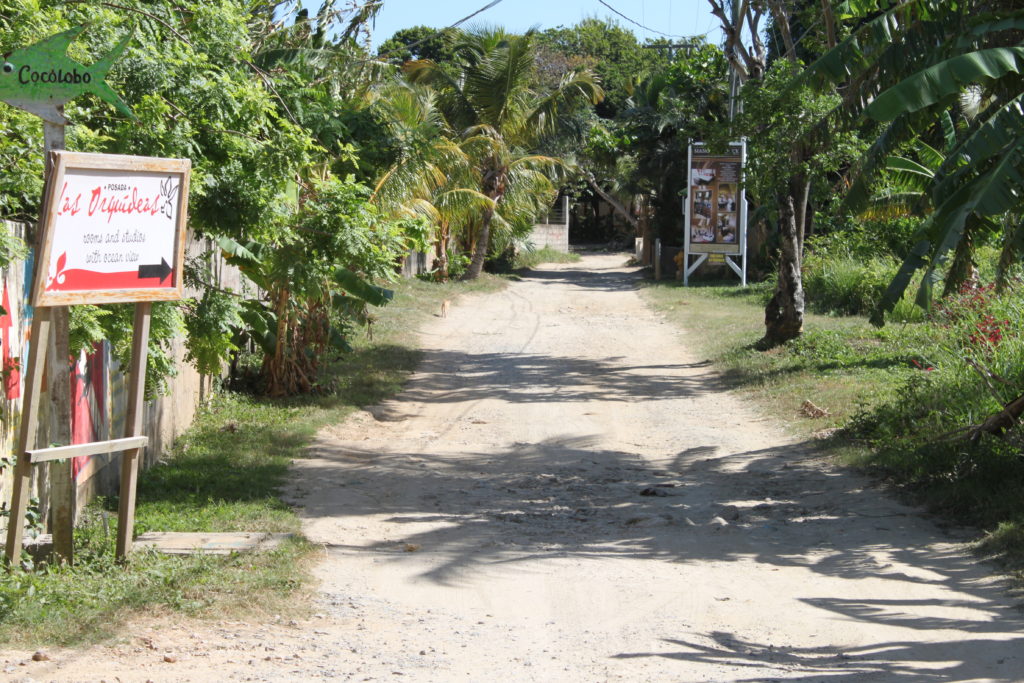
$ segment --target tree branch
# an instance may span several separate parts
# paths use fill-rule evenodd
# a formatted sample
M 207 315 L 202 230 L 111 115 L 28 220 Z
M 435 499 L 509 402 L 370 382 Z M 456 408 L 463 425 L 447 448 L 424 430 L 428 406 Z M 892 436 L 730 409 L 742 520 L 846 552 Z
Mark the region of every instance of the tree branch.
M 739 21 L 735 26 L 726 14 L 724 0 L 707 0 L 711 6 L 712 14 L 718 18 L 726 38 L 726 57 L 739 76 L 741 84 L 750 78 L 756 58 L 750 54 L 742 40 L 742 29 L 745 18 L 754 29 L 754 35 L 755 47 L 759 41 L 756 32 L 756 24 L 759 19 L 752 19 L 750 13 L 749 0 L 744 0 L 740 8 Z
M 837 35 L 835 19 L 831 4 L 831 0 L 821 0 L 822 8 L 822 18 L 824 22 L 826 31 L 827 47 L 831 49 L 837 46 Z
M 587 172 L 585 178 L 589 186 L 605 201 L 612 206 L 616 213 L 626 219 L 635 230 L 639 225 L 636 217 L 632 216 L 626 208 L 616 199 L 602 188 L 596 181 L 592 173 Z
M 1006 430 L 1016 425 L 1024 411 L 1024 394 L 1005 404 L 1002 410 L 986 419 L 982 424 L 970 430 L 970 441 L 976 441 L 984 433 L 996 436 L 1002 436 Z
M 786 57 L 793 63 L 797 62 L 795 51 L 795 46 L 790 28 L 789 21 L 786 11 L 779 0 L 772 0 L 770 4 L 773 20 L 781 35 L 784 44 Z M 827 4 L 829 0 L 823 0 Z

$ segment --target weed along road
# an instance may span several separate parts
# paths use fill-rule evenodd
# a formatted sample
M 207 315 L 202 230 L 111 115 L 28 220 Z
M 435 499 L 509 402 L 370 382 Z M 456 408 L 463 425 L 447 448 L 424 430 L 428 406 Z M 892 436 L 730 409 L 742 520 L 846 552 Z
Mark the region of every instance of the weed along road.
M 322 588 L 310 620 L 160 626 L 152 641 L 177 653 L 172 663 L 136 643 L 106 646 L 33 672 L 36 679 L 120 676 L 123 680 L 685 681 L 1024 681 L 1024 617 L 1006 584 L 921 514 L 892 500 L 852 473 L 834 469 L 720 386 L 712 368 L 687 350 L 687 338 L 644 307 L 622 255 L 591 255 L 574 264 L 544 267 L 498 293 L 461 299 L 423 330 L 424 362 L 401 395 L 320 433 L 309 459 L 296 460 L 288 500 L 301 508 L 307 536 L 325 549 L 315 569 Z

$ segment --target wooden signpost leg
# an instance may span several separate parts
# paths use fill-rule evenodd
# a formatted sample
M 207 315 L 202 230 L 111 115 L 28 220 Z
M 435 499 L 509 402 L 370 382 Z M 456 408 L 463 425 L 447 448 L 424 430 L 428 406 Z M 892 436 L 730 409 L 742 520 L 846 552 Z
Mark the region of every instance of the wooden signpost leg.
M 135 305 L 134 329 L 125 423 L 125 437 L 141 436 L 145 390 L 145 380 L 148 350 L 148 341 L 152 306 L 151 302 L 142 302 Z M 141 448 L 134 448 L 124 452 L 122 457 L 116 557 L 123 561 L 132 548 L 137 480 Z
M 49 393 L 52 429 L 48 441 L 61 445 L 71 444 L 71 406 L 69 364 L 69 312 L 66 306 L 52 308 L 50 316 L 52 326 Z M 70 461 L 55 462 L 50 465 L 50 518 L 53 541 L 54 561 L 71 563 L 73 559 L 73 537 L 76 490 Z M 51 151 L 65 150 L 65 126 L 44 121 L 44 158 L 46 165 L 46 177 L 48 181 L 53 173 Z M 44 222 L 49 201 L 44 201 L 40 224 Z M 63 107 L 59 106 L 57 111 L 63 114 Z
M 16 455 L 17 459 L 14 475 L 10 513 L 5 552 L 6 559 L 10 567 L 16 567 L 22 550 L 23 528 L 28 500 L 31 474 L 31 465 L 27 451 L 33 449 L 39 418 L 38 403 L 43 377 L 50 328 L 50 312 L 48 308 L 36 308 L 32 322 L 28 363 L 25 379 L 25 392 Z
M 51 307 L 51 357 L 49 363 L 49 393 L 52 431 L 49 436 L 50 442 L 59 445 L 69 445 L 71 441 L 71 410 L 69 353 L 69 312 L 67 306 Z M 73 563 L 73 541 L 76 486 L 72 476 L 72 465 L 70 459 L 52 462 L 49 466 L 50 482 L 50 514 L 54 559 L 55 563 Z

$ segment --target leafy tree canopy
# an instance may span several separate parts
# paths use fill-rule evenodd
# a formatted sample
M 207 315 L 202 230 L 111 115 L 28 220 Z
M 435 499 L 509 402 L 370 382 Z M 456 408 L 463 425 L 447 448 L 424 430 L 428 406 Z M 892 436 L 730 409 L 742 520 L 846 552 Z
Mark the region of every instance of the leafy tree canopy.
M 610 20 L 588 18 L 571 27 L 559 27 L 541 32 L 537 39 L 538 51 L 537 56 L 539 76 L 552 84 L 565 73 L 578 68 L 588 68 L 594 73 L 605 92 L 605 98 L 597 107 L 598 115 L 610 118 L 626 106 L 626 100 L 632 95 L 634 86 L 643 76 L 663 69 L 669 62 L 668 51 L 655 46 L 666 45 L 665 41 L 651 41 L 646 46 L 639 43 L 633 33 Z
M 400 64 L 411 60 L 428 59 L 436 63 L 445 64 L 452 62 L 455 58 L 454 43 L 458 31 L 450 28 L 438 29 L 422 25 L 397 31 L 378 48 L 378 56 L 390 62 Z

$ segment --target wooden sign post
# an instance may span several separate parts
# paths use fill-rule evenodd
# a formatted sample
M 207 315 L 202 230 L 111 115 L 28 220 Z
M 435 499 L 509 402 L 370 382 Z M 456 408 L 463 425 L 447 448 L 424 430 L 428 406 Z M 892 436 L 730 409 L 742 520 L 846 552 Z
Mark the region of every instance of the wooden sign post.
M 54 560 L 73 563 L 73 532 L 76 502 L 75 489 L 71 461 L 54 461 L 49 464 L 50 513 Z M 70 378 L 68 372 L 50 372 L 47 391 L 50 402 L 50 422 L 49 441 L 53 443 L 69 443 L 71 439 L 70 409 L 71 405 Z M 60 359 L 69 358 L 69 309 L 65 306 L 48 309 L 51 331 L 46 347 L 50 367 L 57 368 Z M 65 125 L 53 123 L 43 118 L 44 144 L 45 180 L 50 178 L 53 172 L 51 152 L 65 149 Z M 56 112 L 62 115 L 63 105 L 57 105 Z
M 112 51 L 88 67 L 69 58 L 66 53 L 71 43 L 85 28 L 79 26 L 3 55 L 0 67 L 0 100 L 43 119 L 45 174 L 47 188 L 52 177 L 51 151 L 64 150 L 64 104 L 82 93 L 90 92 L 109 103 L 124 115 L 134 119 L 133 113 L 105 81 L 108 71 L 130 42 L 131 34 L 125 36 Z M 54 430 L 49 434 L 51 441 L 70 441 L 70 390 L 68 373 L 57 368 L 68 356 L 68 309 L 62 306 L 39 310 L 36 317 L 39 322 L 39 335 L 33 326 L 32 348 L 41 350 L 46 347 L 55 371 L 50 374 L 50 396 Z M 71 561 L 73 552 L 74 484 L 69 462 L 52 462 L 50 468 L 54 552 L 58 560 Z M 36 385 L 33 393 L 26 392 L 25 405 L 34 425 L 38 418 L 38 393 L 41 387 Z M 16 482 L 15 492 L 23 507 L 27 490 L 20 490 Z M 15 477 L 26 475 L 31 467 Z
M 32 290 L 33 317 L 24 402 L 19 438 L 6 547 L 6 560 L 13 565 L 20 555 L 31 468 L 32 464 L 88 455 L 123 451 L 117 554 L 122 560 L 131 549 L 139 456 L 148 439 L 141 433 L 151 301 L 181 299 L 190 161 L 55 151 L 49 156 L 53 166 L 46 185 Z M 136 302 L 124 438 L 39 449 L 34 444 L 39 415 L 38 404 L 45 364 L 47 339 L 53 332 L 52 311 L 69 305 Z

